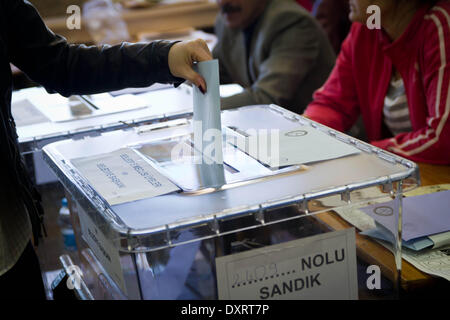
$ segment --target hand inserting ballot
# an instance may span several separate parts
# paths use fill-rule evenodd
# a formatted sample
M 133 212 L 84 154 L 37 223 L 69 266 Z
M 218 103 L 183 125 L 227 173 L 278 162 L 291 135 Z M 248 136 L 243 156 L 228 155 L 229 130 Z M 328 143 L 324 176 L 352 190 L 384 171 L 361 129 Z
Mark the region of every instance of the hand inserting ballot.
M 168 61 L 170 71 L 173 76 L 183 78 L 191 82 L 199 88 L 204 94 L 207 90 L 207 86 L 203 77 L 194 71 L 192 67 L 195 62 L 207 61 L 212 59 L 211 53 L 205 41 L 200 39 L 191 41 L 179 42 L 172 46 L 169 52 Z

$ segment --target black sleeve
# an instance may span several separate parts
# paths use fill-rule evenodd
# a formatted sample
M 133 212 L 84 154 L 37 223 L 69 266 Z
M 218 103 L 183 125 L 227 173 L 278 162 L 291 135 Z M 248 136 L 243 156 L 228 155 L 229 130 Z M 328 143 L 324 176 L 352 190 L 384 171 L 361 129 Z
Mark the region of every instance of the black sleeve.
M 168 65 L 168 52 L 174 43 L 166 41 L 158 41 L 147 44 L 135 44 L 125 43 L 114 46 L 92 46 L 69 44 L 63 37 L 56 35 L 46 27 L 42 19 L 35 8 L 27 0 L 4 0 L 6 5 L 8 48 L 9 59 L 33 80 L 41 84 L 50 92 L 55 91 L 65 96 L 76 94 L 89 94 L 115 90 L 130 87 L 144 87 L 156 82 L 165 83 L 179 83 L 184 80 L 171 76 Z

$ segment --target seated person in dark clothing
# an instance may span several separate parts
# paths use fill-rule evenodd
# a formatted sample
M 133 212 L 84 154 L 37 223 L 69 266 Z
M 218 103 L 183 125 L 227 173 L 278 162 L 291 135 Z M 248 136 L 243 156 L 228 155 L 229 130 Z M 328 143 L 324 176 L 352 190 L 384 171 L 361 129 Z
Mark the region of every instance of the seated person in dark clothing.
M 277 104 L 298 113 L 302 112 L 306 106 L 312 99 L 313 92 L 322 85 L 327 78 L 335 63 L 335 54 L 324 32 L 315 19 L 304 9 L 293 1 L 277 0 L 218 0 L 221 11 L 217 18 L 215 30 L 219 41 L 213 51 L 213 56 L 220 61 L 221 83 L 237 83 L 245 88 L 244 92 L 233 96 L 222 99 L 221 107 L 227 109 L 241 106 L 259 104 Z
M 328 37 L 337 55 L 340 51 L 342 43 L 347 36 L 350 30 L 351 22 L 348 17 L 350 9 L 349 8 L 349 0 L 316 0 L 314 4 L 313 14 L 321 25 Z

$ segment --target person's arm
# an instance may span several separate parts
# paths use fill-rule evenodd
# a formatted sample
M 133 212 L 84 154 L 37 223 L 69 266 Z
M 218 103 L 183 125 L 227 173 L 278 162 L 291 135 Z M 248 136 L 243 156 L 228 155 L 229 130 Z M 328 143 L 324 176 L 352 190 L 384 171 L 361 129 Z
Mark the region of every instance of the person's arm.
M 319 53 L 319 43 L 317 26 L 312 19 L 306 18 L 299 20 L 292 21 L 292 25 L 287 25 L 285 20 L 289 21 L 289 17 L 280 16 L 278 22 L 271 24 L 275 27 L 277 25 L 281 26 L 278 31 L 274 33 L 273 40 L 268 57 L 259 67 L 259 76 L 250 88 L 246 88 L 242 93 L 222 99 L 221 105 L 223 109 L 255 104 L 269 104 L 273 103 L 283 106 L 288 106 L 297 92 L 302 83 L 311 71 L 315 64 Z
M 352 49 L 353 35 L 352 31 L 343 43 L 341 51 L 337 59 L 336 64 L 330 76 L 324 85 L 314 93 L 314 100 L 310 103 L 305 111 L 305 116 L 313 120 L 340 131 L 345 132 L 350 129 L 357 119 L 360 113 L 358 100 L 355 83 L 352 70 Z
M 47 28 L 36 10 L 27 0 L 4 0 L 4 6 L 7 10 L 8 42 L 8 51 L 11 62 L 16 65 L 33 80 L 41 84 L 49 91 L 55 91 L 65 96 L 76 94 L 89 94 L 115 90 L 127 87 L 144 87 L 156 82 L 167 83 L 179 83 L 185 80 L 173 76 L 196 77 L 188 80 L 200 82 L 198 76 L 185 68 L 187 66 L 169 68 L 169 55 L 175 43 L 160 41 L 147 44 L 130 44 L 126 43 L 114 46 L 91 46 L 68 44 L 64 38 L 56 35 Z M 180 59 L 176 51 L 174 60 L 178 62 L 189 63 L 188 58 Z
M 431 22 L 427 31 L 426 41 L 424 39 L 423 58 L 424 70 L 421 70 L 423 75 L 422 82 L 424 86 L 426 95 L 426 105 L 423 106 L 423 110 L 418 110 L 418 112 L 426 112 L 427 116 L 426 123 L 423 128 L 411 132 L 398 134 L 394 138 L 372 142 L 372 144 L 410 159 L 414 161 L 438 164 L 450 164 L 450 122 L 449 118 L 450 108 L 450 28 L 447 21 L 443 15 L 437 14 L 430 15 Z

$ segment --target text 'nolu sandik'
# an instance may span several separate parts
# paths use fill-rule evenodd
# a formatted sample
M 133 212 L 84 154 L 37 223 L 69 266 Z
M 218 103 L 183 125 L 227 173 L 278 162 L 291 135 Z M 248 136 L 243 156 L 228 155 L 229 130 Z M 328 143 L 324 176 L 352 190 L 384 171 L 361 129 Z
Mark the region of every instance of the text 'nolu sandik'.
M 260 299 L 265 299 L 272 298 L 303 290 L 308 289 L 322 285 L 319 272 L 307 275 L 281 282 L 272 286 L 265 286 L 259 289 Z M 316 254 L 312 256 L 300 258 L 300 269 L 302 272 L 328 265 L 339 263 L 345 260 L 345 249 L 343 248 L 330 253 L 328 252 Z

